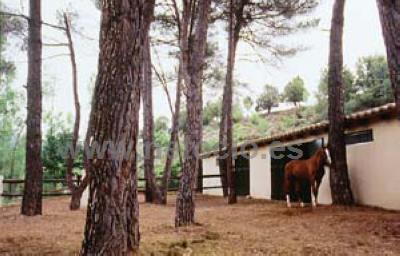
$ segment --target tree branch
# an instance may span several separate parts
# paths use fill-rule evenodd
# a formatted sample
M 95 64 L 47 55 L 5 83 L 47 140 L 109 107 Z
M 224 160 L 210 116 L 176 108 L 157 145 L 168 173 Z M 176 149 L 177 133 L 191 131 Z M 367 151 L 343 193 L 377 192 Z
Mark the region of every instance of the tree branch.
M 15 17 L 24 19 L 28 21 L 28 22 L 30 21 L 30 17 L 26 15 L 22 14 L 12 13 L 8 12 L 0 11 L 0 15 L 5 16 Z M 61 26 L 56 25 L 42 21 L 41 20 L 41 24 L 52 28 L 64 31 L 66 30 L 66 28 Z
M 46 47 L 67 47 L 70 45 L 66 43 L 43 43 L 42 45 Z

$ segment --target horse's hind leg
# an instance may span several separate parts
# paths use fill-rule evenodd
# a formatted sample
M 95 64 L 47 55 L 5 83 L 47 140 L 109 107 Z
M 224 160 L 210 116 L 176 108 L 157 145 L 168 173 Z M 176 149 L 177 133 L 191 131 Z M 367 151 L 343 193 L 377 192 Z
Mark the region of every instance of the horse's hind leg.
M 305 207 L 302 196 L 302 191 L 301 182 L 299 181 L 297 181 L 295 185 L 295 189 L 296 195 L 300 204 L 300 207 L 303 208 Z
M 317 207 L 318 201 L 317 202 L 318 194 L 318 185 L 317 185 L 315 180 L 311 180 L 310 183 L 311 187 L 311 191 L 312 205 L 313 207 Z

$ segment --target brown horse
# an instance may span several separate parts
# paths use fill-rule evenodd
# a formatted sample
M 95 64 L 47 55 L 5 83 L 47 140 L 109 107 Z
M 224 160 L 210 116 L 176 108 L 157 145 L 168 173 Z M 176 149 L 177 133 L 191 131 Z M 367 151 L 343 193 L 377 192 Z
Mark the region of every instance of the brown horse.
M 287 204 L 289 208 L 291 207 L 290 196 L 291 188 L 294 187 L 296 194 L 299 199 L 301 207 L 305 207 L 301 197 L 301 182 L 308 182 L 311 186 L 312 205 L 315 207 L 317 206 L 318 191 L 323 177 L 325 173 L 324 166 L 330 166 L 331 161 L 329 151 L 327 147 L 322 147 L 310 158 L 306 160 L 293 160 L 286 164 L 285 168 L 284 183 L 284 191 L 286 196 Z

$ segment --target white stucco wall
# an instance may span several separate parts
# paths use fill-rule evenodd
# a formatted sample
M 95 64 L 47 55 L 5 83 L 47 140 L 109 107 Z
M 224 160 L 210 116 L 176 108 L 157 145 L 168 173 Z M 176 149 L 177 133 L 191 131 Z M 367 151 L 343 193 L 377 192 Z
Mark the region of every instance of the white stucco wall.
M 358 204 L 380 207 L 390 209 L 400 210 L 400 169 L 397 165 L 397 159 L 400 159 L 400 123 L 395 119 L 390 121 L 383 121 L 367 126 L 357 128 L 351 132 L 372 129 L 374 139 L 372 142 L 356 144 L 347 146 L 347 154 L 350 179 L 353 192 L 355 199 Z M 319 202 L 323 204 L 331 204 L 332 202 L 329 178 L 329 168 L 326 168 L 326 174 L 322 182 L 319 192 Z M 287 144 L 298 143 L 304 141 L 309 141 L 309 137 L 307 140 L 297 141 L 293 141 Z M 327 135 L 323 136 L 327 141 Z
M 372 126 L 373 130 L 374 141 L 370 143 L 351 145 L 347 147 L 348 163 L 352 188 L 356 201 L 361 204 L 381 207 L 389 209 L 400 209 L 400 169 L 398 163 L 400 159 L 400 122 L 396 120 L 378 123 Z
M 330 181 L 329 176 L 330 178 L 330 172 L 329 168 L 325 168 L 325 170 L 326 172 L 321 184 L 319 191 L 318 199 L 318 203 L 327 205 L 332 204 L 331 190 L 330 187 Z
M 356 144 L 347 146 L 347 150 L 348 166 L 352 190 L 357 204 L 380 207 L 388 209 L 400 210 L 400 169 L 397 164 L 397 160 L 400 159 L 400 123 L 396 119 L 391 121 L 381 122 L 360 128 L 353 131 L 372 129 L 374 139 L 372 142 Z M 328 171 L 320 188 L 320 203 L 329 204 L 332 202 L 329 182 L 329 173 Z
M 356 144 L 347 146 L 347 151 L 349 171 L 352 189 L 357 203 L 363 205 L 375 206 L 390 209 L 400 210 L 400 168 L 398 165 L 400 158 L 400 122 L 396 120 L 382 121 L 364 127 L 360 127 L 351 131 L 359 131 L 372 129 L 374 139 L 372 142 Z M 270 147 L 260 147 L 256 155 L 251 157 L 250 162 L 250 195 L 255 198 L 266 199 L 271 199 L 271 176 Z M 326 174 L 322 182 L 319 192 L 319 202 L 323 204 L 332 204 L 329 180 L 329 169 L 326 167 Z M 219 174 L 216 157 L 203 160 L 204 174 Z M 312 141 L 324 137 L 327 142 L 327 134 L 323 136 L 317 136 L 299 140 L 287 142 L 281 145 L 284 146 Z M 215 179 L 204 180 L 204 186 L 219 186 L 220 182 L 219 178 Z M 222 189 L 217 189 L 203 192 L 207 194 L 222 195 Z M 249 154 L 255 154 L 252 150 Z
M 215 177 L 217 178 L 204 178 L 203 181 L 203 194 L 210 195 L 222 196 L 223 194 L 222 188 L 212 189 L 206 189 L 206 187 L 217 187 L 221 186 L 221 182 L 219 177 Z M 219 168 L 217 164 L 217 158 L 218 157 L 214 156 L 209 158 L 203 159 L 203 175 L 219 175 Z

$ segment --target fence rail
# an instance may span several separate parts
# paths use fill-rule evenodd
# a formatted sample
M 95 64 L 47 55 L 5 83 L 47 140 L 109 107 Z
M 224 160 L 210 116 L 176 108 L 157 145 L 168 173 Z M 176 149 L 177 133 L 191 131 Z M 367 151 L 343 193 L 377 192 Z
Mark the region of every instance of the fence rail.
M 5 179 L 0 181 L 0 195 L 4 197 L 23 197 L 23 189 L 16 191 L 17 187 L 23 185 L 25 181 L 24 179 Z M 66 185 L 68 180 L 64 179 L 44 179 L 42 184 L 53 184 L 54 189 L 44 189 L 43 196 L 48 197 L 63 196 L 72 195 Z M 203 187 L 203 179 L 221 178 L 221 175 L 203 175 L 198 177 L 199 181 L 197 189 L 201 193 L 203 190 L 216 189 L 222 188 L 222 186 L 217 186 Z M 169 182 L 169 186 L 168 191 L 173 192 L 178 191 L 179 187 L 179 183 L 180 177 L 171 177 Z M 145 184 L 146 180 L 143 178 L 139 178 L 137 182 L 142 183 L 138 187 L 138 192 L 145 192 Z M 79 178 L 72 180 L 75 184 L 79 185 L 82 179 L 78 177 Z M 158 182 L 162 181 L 162 177 L 157 177 L 156 180 Z M 61 187 L 57 188 L 57 185 L 61 185 Z M 8 186 L 8 191 L 5 186 L 5 185 Z
M 54 184 L 52 189 L 46 189 L 44 188 L 43 196 L 48 197 L 71 195 L 71 194 L 66 185 L 68 180 L 64 179 L 43 179 L 43 184 Z M 0 190 L 0 195 L 4 197 L 19 197 L 23 196 L 23 189 L 21 189 L 22 186 L 19 187 L 19 191 L 16 191 L 18 187 L 16 186 L 20 185 L 23 185 L 25 181 L 24 179 L 5 179 L 1 181 L 3 190 L 1 192 Z M 79 177 L 78 179 L 74 179 L 73 182 L 78 185 L 80 184 L 81 180 Z M 62 187 L 58 188 L 57 187 L 58 183 L 62 185 Z M 7 190 L 4 185 L 8 186 Z
M 4 179 L 3 182 L 3 184 L 22 184 L 26 181 L 23 179 Z M 65 183 L 68 181 L 65 179 L 45 179 L 44 178 L 43 183 Z M 76 182 L 80 182 L 80 179 L 76 179 L 72 181 Z

